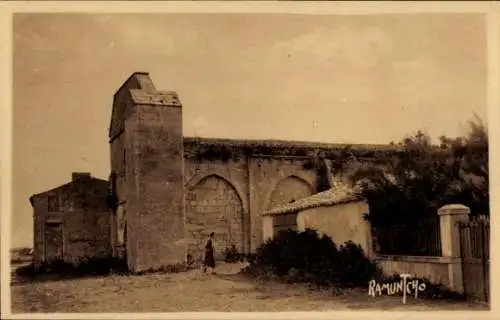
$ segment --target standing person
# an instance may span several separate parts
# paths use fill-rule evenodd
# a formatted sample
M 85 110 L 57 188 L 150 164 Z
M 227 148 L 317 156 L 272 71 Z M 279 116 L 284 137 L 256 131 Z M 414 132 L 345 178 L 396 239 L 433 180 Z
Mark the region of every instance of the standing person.
M 204 271 L 205 273 L 207 270 L 207 268 L 211 268 L 211 269 L 215 268 L 214 248 L 213 245 L 214 232 L 211 232 L 208 240 L 205 247 Z

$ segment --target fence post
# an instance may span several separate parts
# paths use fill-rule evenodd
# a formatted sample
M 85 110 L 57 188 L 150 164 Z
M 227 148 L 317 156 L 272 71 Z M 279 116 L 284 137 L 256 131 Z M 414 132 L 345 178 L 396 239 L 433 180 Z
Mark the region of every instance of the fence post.
M 442 256 L 449 259 L 448 269 L 449 285 L 450 289 L 457 292 L 463 293 L 464 289 L 463 284 L 462 267 L 459 228 L 457 224 L 461 221 L 467 221 L 471 210 L 466 206 L 459 204 L 449 204 L 438 209 L 438 214 L 440 217 L 440 234 L 441 240 Z

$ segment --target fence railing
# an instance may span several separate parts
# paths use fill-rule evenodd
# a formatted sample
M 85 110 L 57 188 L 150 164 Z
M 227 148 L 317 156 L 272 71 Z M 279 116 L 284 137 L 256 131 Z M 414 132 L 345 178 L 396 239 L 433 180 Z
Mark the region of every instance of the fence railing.
M 450 290 L 462 293 L 467 297 L 486 301 L 490 301 L 490 222 L 488 217 L 471 215 L 471 211 L 467 206 L 459 204 L 450 204 L 440 207 L 434 220 L 431 216 L 425 221 L 416 225 L 397 225 L 372 228 L 373 252 L 379 255 L 397 255 L 399 259 L 385 259 L 385 257 L 378 257 L 387 272 L 418 273 L 422 277 L 439 281 L 444 281 Z M 448 276 L 443 278 L 443 265 L 454 266 L 448 269 Z M 406 259 L 405 256 L 421 256 L 423 259 Z M 427 259 L 427 257 L 442 257 L 445 259 Z M 402 264 L 395 262 L 400 260 L 406 262 Z
M 380 254 L 395 255 L 426 256 L 441 256 L 441 243 L 439 218 L 427 220 L 416 225 L 399 225 L 374 228 L 373 232 L 374 238 L 374 251 Z
M 476 218 L 469 221 L 460 223 L 459 226 L 460 232 L 461 254 L 463 258 L 472 258 L 483 259 L 481 258 L 489 259 L 490 239 L 490 228 L 489 221 Z
M 489 259 L 490 239 L 490 228 L 489 221 L 484 219 L 476 218 L 469 221 L 461 221 L 458 225 L 460 240 L 460 253 L 462 261 L 462 276 L 464 292 L 469 297 L 487 301 L 490 299 L 490 263 Z

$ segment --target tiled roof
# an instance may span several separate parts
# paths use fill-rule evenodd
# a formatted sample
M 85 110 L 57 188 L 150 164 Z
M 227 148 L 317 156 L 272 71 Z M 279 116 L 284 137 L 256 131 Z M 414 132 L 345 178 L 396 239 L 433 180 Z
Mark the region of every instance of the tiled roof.
M 333 185 L 330 189 L 299 200 L 276 207 L 263 213 L 262 215 L 278 215 L 288 213 L 301 211 L 312 208 L 324 206 L 330 206 L 343 203 L 361 200 L 358 196 L 356 187 L 351 187 L 346 183 L 337 178 L 338 179 L 331 179 Z

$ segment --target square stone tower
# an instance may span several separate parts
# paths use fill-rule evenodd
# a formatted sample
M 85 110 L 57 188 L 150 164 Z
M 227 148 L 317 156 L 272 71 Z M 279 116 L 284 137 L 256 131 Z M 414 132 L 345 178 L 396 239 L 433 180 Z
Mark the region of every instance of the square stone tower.
M 116 208 L 112 219 L 116 225 L 115 240 L 124 247 L 129 268 L 133 271 L 141 271 L 184 262 L 186 257 L 186 248 L 184 230 L 184 195 L 183 168 L 184 164 L 182 122 L 182 106 L 175 92 L 157 91 L 148 73 L 136 72 L 130 76 L 114 95 L 113 109 L 109 134 L 111 157 L 111 169 L 115 180 Z

